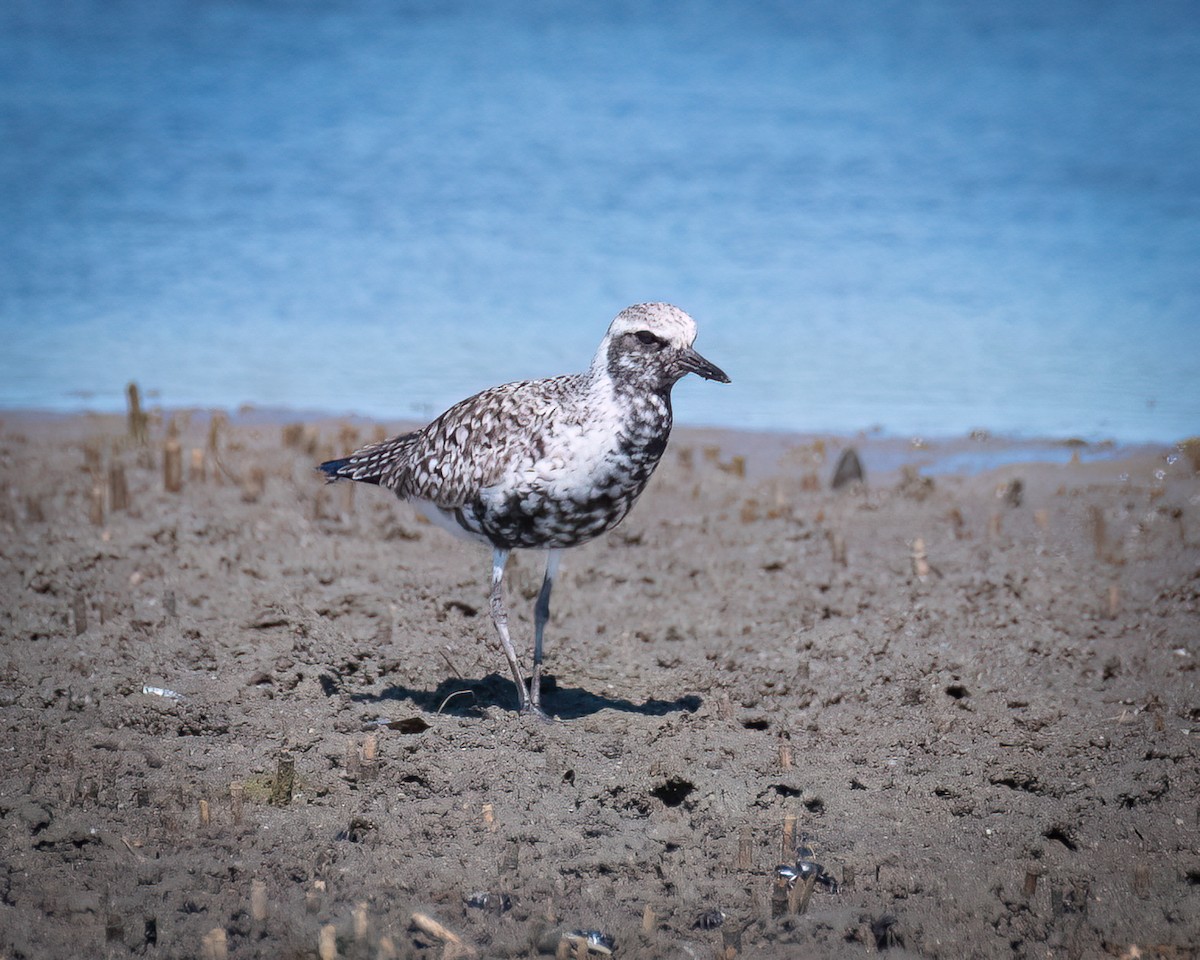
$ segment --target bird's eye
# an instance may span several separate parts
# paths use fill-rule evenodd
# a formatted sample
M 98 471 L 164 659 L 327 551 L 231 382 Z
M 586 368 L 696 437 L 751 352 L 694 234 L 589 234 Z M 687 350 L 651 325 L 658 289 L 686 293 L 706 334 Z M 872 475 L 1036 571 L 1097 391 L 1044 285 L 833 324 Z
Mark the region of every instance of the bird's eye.
M 640 343 L 648 346 L 652 345 L 662 346 L 666 343 L 660 338 L 650 332 L 642 329 L 635 334 Z

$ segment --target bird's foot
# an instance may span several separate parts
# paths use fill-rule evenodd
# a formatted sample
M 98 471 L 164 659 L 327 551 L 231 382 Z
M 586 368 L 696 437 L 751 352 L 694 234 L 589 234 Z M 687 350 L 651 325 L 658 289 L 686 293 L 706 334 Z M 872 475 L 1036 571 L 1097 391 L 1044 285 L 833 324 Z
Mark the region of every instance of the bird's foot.
M 520 714 L 524 717 L 526 716 L 535 718 L 540 721 L 546 723 L 554 723 L 558 720 L 546 713 L 540 706 L 535 704 L 531 701 L 527 701 L 520 707 Z

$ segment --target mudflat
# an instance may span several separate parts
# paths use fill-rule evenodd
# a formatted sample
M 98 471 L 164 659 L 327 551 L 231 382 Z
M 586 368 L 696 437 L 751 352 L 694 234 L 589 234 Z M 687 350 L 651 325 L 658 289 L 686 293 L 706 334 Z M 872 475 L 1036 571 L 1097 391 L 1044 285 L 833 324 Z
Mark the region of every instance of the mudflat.
M 445 535 L 381 489 L 322 483 L 314 465 L 396 425 L 181 414 L 158 415 L 134 438 L 122 417 L 0 414 L 0 957 L 578 957 L 681 958 L 1194 956 L 1200 941 L 1200 615 L 1200 476 L 1192 447 L 1145 448 L 1079 462 L 1027 463 L 931 475 L 931 450 L 869 438 L 810 438 L 677 430 L 658 473 L 628 519 L 604 539 L 567 553 L 548 630 L 545 705 L 558 723 L 522 719 L 487 613 L 488 552 Z M 517 646 L 528 650 L 541 558 L 521 555 L 510 565 L 509 604 Z M 852 445 L 866 466 L 866 481 L 829 488 L 835 462 Z M 1003 462 L 992 441 L 963 439 L 956 450 Z

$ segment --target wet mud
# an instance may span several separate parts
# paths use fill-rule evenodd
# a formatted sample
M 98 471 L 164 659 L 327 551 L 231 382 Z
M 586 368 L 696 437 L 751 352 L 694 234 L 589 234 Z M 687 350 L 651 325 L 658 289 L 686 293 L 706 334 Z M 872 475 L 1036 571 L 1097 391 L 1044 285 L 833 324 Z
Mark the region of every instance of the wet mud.
M 966 476 L 873 458 L 871 440 L 854 440 L 866 480 L 829 485 L 847 441 L 678 431 L 649 490 L 621 528 L 566 555 L 547 638 L 546 724 L 522 717 L 487 615 L 487 551 L 452 539 L 376 488 L 322 485 L 313 465 L 377 434 L 374 424 L 240 422 L 180 414 L 152 419 L 143 438 L 130 438 L 123 418 L 7 416 L 0 427 L 0 957 L 619 957 L 1191 957 L 1200 943 L 1199 697 L 1200 478 L 1187 452 L 1168 447 L 1078 463 L 1014 463 Z M 521 554 L 509 568 L 513 637 L 528 650 L 540 558 Z

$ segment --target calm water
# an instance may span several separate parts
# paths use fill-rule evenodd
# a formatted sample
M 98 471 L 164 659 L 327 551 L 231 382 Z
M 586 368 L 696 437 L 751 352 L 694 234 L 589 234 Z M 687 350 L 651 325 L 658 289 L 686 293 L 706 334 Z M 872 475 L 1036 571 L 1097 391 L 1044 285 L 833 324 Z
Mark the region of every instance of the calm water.
M 692 379 L 676 392 L 683 422 L 781 429 L 953 434 L 979 427 L 1003 433 L 1165 441 L 1200 432 L 1200 6 L 1193 2 L 806 2 L 577 4 L 163 0 L 5 0 L 0 22 L 0 407 L 120 409 L 124 383 L 135 378 L 164 404 L 232 406 L 246 402 L 393 417 L 422 416 L 491 383 L 584 368 L 613 313 L 631 301 L 672 299 L 699 319 L 699 348 L 735 379 L 729 388 Z

